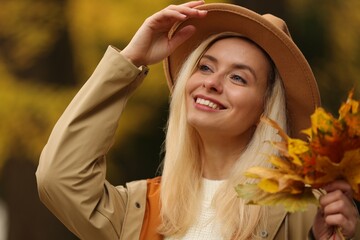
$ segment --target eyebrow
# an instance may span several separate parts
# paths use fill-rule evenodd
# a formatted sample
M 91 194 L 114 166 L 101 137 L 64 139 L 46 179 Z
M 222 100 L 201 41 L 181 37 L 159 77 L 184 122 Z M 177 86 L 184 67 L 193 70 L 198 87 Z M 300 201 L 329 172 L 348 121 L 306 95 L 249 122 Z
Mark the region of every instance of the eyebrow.
M 255 70 L 249 66 L 245 64 L 234 63 L 233 65 L 232 63 L 232 67 L 236 69 L 243 69 L 247 70 L 254 76 L 255 80 L 257 80 L 257 76 Z M 216 63 L 218 63 L 218 59 L 211 55 L 206 54 L 201 57 L 204 58 Z

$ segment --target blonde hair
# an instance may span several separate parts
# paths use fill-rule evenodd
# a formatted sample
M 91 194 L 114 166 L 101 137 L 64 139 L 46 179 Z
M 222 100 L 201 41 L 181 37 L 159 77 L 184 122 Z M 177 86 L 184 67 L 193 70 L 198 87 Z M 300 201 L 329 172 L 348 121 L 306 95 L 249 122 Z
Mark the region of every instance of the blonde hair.
M 182 67 L 171 97 L 170 110 L 165 143 L 165 154 L 161 186 L 161 193 L 160 197 L 162 206 L 161 211 L 162 225 L 159 231 L 166 236 L 183 236 L 194 222 L 199 213 L 201 198 L 200 194 L 202 175 L 202 163 L 200 159 L 200 138 L 196 130 L 187 123 L 186 112 L 185 89 L 186 82 L 194 71 L 200 58 L 212 44 L 220 39 L 231 37 L 243 37 L 234 33 L 223 33 L 211 37 L 202 43 L 189 57 Z M 266 225 L 267 207 L 246 205 L 244 201 L 237 197 L 234 187 L 239 183 L 252 182 L 243 176 L 243 171 L 254 165 L 269 165 L 266 159 L 266 155 L 276 153 L 270 144 L 266 144 L 264 140 L 273 140 L 277 138 L 275 129 L 260 121 L 250 142 L 237 161 L 229 177 L 222 185 L 214 197 L 213 204 L 216 210 L 216 218 L 220 220 L 223 237 L 227 239 L 253 239 L 258 231 Z M 279 75 L 275 72 L 274 76 L 275 82 L 268 87 L 264 107 L 264 115 L 276 121 L 285 129 L 286 125 L 285 100 L 283 87 Z

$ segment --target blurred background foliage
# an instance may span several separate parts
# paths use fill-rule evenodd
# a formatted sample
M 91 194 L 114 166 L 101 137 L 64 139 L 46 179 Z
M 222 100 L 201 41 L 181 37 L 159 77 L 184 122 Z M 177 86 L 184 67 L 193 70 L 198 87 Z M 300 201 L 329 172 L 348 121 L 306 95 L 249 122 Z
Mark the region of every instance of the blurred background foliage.
M 170 4 L 184 3 L 184 1 L 159 0 L 155 1 L 141 0 L 136 1 L 114 0 L 93 1 L 83 0 L 0 0 L 0 181 L 0 197 L 7 207 L 8 217 L 8 228 L 0 229 L 0 233 L 7 233 L 7 239 L 76 239 L 38 202 L 34 174 L 39 156 L 53 126 L 69 102 L 93 71 L 109 44 L 121 49 L 125 46 L 146 17 Z M 294 40 L 307 58 L 317 77 L 324 107 L 335 114 L 341 102 L 345 100 L 348 92 L 354 86 L 356 90 L 356 97 L 360 98 L 360 44 L 360 2 L 356 0 L 316 0 L 238 0 L 233 2 L 261 13 L 269 12 L 286 19 Z M 115 184 L 121 184 L 127 181 L 155 176 L 161 159 L 161 147 L 164 136 L 163 130 L 167 117 L 168 91 L 161 64 L 151 66 L 151 74 L 129 102 L 121 121 L 115 144 L 109 157 L 108 168 L 109 179 Z

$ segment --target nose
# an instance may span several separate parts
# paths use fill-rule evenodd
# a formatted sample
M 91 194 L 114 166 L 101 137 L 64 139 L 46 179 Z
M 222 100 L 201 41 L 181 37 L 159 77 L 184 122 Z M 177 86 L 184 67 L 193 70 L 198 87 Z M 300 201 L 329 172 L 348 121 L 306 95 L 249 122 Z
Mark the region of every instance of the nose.
M 223 89 L 223 82 L 221 76 L 217 74 L 213 74 L 204 79 L 203 86 L 207 91 L 212 92 L 222 93 Z

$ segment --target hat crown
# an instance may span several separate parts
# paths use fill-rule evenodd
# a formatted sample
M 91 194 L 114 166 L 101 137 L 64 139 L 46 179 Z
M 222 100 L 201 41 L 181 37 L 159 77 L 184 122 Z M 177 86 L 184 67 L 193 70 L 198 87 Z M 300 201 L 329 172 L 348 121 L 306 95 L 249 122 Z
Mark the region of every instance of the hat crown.
M 271 14 L 263 14 L 262 17 L 284 32 L 287 35 L 291 38 L 291 35 L 289 30 L 287 26 L 285 21 L 282 19 Z
M 203 18 L 189 18 L 175 24 L 169 34 L 170 38 L 181 29 L 189 25 L 195 26 L 196 30 L 192 36 L 175 50 L 172 54 L 165 59 L 164 64 L 165 72 L 170 88 L 174 87 L 174 83 L 181 67 L 193 50 L 205 39 L 212 35 L 227 32 L 231 32 L 239 34 L 252 40 L 266 52 L 267 52 L 273 61 L 281 78 L 285 90 L 286 104 L 286 108 L 290 132 L 290 136 L 295 137 L 305 137 L 299 133 L 310 125 L 310 116 L 316 107 L 320 106 L 320 97 L 316 81 L 309 65 L 307 61 L 292 39 L 285 21 L 271 14 L 267 14 L 261 15 L 248 9 L 236 5 L 224 3 L 211 3 L 198 6 L 198 9 L 207 10 L 208 14 Z

